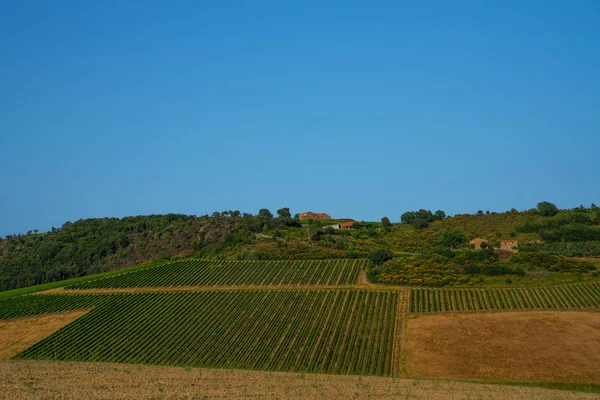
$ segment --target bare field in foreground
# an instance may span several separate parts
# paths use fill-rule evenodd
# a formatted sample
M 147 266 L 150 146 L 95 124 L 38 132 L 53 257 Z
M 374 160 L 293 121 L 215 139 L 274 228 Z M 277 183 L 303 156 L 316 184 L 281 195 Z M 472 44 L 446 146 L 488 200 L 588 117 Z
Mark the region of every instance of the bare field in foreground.
M 588 312 L 512 312 L 493 314 L 456 314 L 419 317 L 408 321 L 406 356 L 406 371 L 410 377 L 453 379 L 477 379 L 511 381 L 542 381 L 600 383 L 600 313 Z
M 88 310 L 79 310 L 75 311 L 71 311 L 4 320 L 0 320 L 0 359 L 7 359 L 12 357 L 66 325 L 88 312 Z
M 164 399 L 168 398 L 189 399 L 309 399 L 433 399 L 441 398 L 464 399 L 599 399 L 598 394 L 578 393 L 540 388 L 458 382 L 370 377 L 284 373 L 234 370 L 147 366 L 126 364 L 4 360 L 0 360 L 0 399 L 30 399 L 49 398 L 72 399 L 104 399 L 108 398 L 131 399 Z

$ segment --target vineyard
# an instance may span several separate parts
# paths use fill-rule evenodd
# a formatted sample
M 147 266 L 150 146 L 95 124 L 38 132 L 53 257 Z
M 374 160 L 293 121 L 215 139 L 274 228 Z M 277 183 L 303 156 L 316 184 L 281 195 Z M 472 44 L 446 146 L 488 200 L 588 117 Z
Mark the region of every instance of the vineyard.
M 366 260 L 323 260 L 301 261 L 226 261 L 204 260 L 188 260 L 173 262 L 119 275 L 69 286 L 68 289 L 114 288 L 168 287 L 179 286 L 245 286 L 306 285 L 337 286 L 357 283 L 360 270 L 366 266 Z
M 407 313 L 479 312 L 521 310 L 583 310 L 600 308 L 600 282 L 570 284 L 533 288 L 400 288 L 390 289 L 383 286 L 358 287 L 359 273 L 367 265 L 363 260 L 281 261 L 241 261 L 185 260 L 151 266 L 133 271 L 68 286 L 71 290 L 12 297 L 0 300 L 0 320 L 41 314 L 83 309 L 90 311 L 17 355 L 21 359 L 134 363 L 191 367 L 249 369 L 273 371 L 390 376 L 401 370 L 403 317 Z M 133 293 L 100 294 L 93 290 L 88 293 L 83 289 L 141 288 Z M 206 287 L 200 291 L 191 287 Z M 167 287 L 178 287 L 175 292 Z
M 397 292 L 341 289 L 336 290 L 242 291 L 217 292 L 121 294 L 103 298 L 102 303 L 87 314 L 21 353 L 17 358 L 84 361 L 99 361 L 200 367 L 233 368 L 324 373 L 373 375 L 391 375 L 395 317 L 399 294 Z M 38 295 L 36 301 L 49 304 L 56 301 L 54 296 Z M 78 300 L 85 306 L 85 298 L 68 296 L 72 306 Z M 60 308 L 45 306 L 47 310 Z M 13 309 L 20 309 L 15 302 Z
M 478 311 L 513 310 L 534 309 L 538 310 L 551 309 L 583 309 L 600 307 L 600 282 L 594 282 L 585 284 L 576 284 L 534 288 L 508 288 L 464 289 L 446 289 L 422 288 L 410 290 L 410 313 L 451 312 Z
M 42 314 L 90 308 L 101 305 L 115 297 L 112 295 L 91 295 L 69 294 L 65 295 L 53 294 L 48 294 L 44 295 L 32 295 L 16 297 L 0 300 L 0 320 L 4 319 L 29 316 Z

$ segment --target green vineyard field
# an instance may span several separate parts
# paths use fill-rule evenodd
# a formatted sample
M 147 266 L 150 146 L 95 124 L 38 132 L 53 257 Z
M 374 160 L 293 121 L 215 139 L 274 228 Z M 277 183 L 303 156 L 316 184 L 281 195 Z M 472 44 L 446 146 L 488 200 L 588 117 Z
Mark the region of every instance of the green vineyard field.
M 516 288 L 454 289 L 416 288 L 410 289 L 410 313 L 417 313 L 456 312 L 535 309 L 577 309 L 596 308 L 600 307 L 600 282 L 564 285 L 534 288 Z
M 372 375 L 391 375 L 393 344 L 398 292 L 347 289 L 325 290 L 254 291 L 216 291 L 175 293 L 118 294 L 103 299 L 101 304 L 85 315 L 24 351 L 16 358 L 82 361 L 96 361 L 203 367 L 256 369 L 260 370 Z M 38 299 L 50 300 L 48 295 L 36 295 Z
M 116 295 L 95 295 L 73 294 L 47 294 L 45 295 L 31 295 L 21 296 L 0 300 L 0 320 L 4 319 L 58 312 L 90 308 L 101 305 L 113 298 Z
M 165 264 L 115 276 L 69 286 L 68 289 L 166 287 L 181 286 L 233 286 L 252 285 L 256 286 L 291 285 L 311 285 L 334 286 L 353 284 L 357 282 L 360 270 L 366 266 L 366 260 L 324 260 L 302 261 L 226 261 L 204 260 L 187 260 Z

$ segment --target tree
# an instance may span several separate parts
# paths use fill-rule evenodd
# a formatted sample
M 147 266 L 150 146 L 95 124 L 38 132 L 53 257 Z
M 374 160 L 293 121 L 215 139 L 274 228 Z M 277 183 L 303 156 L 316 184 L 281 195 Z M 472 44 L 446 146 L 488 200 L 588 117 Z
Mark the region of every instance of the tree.
M 291 218 L 290 208 L 282 208 L 280 209 L 278 209 L 277 212 L 279 218 Z
M 391 227 L 391 223 L 388 217 L 383 217 L 381 220 L 382 225 L 385 229 L 389 229 Z
M 466 241 L 464 234 L 458 230 L 452 229 L 450 230 L 444 230 L 440 232 L 440 239 L 441 243 L 453 249 Z
M 307 236 L 308 242 L 320 231 L 320 226 L 317 222 L 313 220 L 309 220 L 309 221 L 305 228 L 307 232 Z
M 599 208 L 594 204 L 596 203 L 592 203 L 590 208 L 592 209 L 590 210 L 596 210 Z
M 434 221 L 434 216 L 432 212 L 428 210 L 421 209 L 418 211 L 409 211 L 402 214 L 401 219 L 402 224 L 408 224 L 412 225 L 416 228 L 423 228 L 427 227 L 430 222 Z
M 446 218 L 446 215 L 444 211 L 442 210 L 436 210 L 434 214 L 434 220 L 442 220 Z
M 368 259 L 378 266 L 389 260 L 393 259 L 393 254 L 390 250 L 386 249 L 378 249 L 369 253 L 367 256 Z
M 418 229 L 422 229 L 427 227 L 428 225 L 428 221 L 424 219 L 420 218 L 418 218 L 412 221 L 411 225 Z
M 549 202 L 545 201 L 537 203 L 537 209 L 536 209 L 539 215 L 544 216 L 553 216 L 557 214 L 558 212 L 558 208 L 553 204 Z
M 269 218 L 269 219 L 273 218 L 273 214 L 267 209 L 263 209 L 265 208 L 261 209 L 260 208 L 258 215 L 260 217 Z
M 478 210 L 477 213 L 477 215 L 484 215 L 484 214 L 483 210 Z

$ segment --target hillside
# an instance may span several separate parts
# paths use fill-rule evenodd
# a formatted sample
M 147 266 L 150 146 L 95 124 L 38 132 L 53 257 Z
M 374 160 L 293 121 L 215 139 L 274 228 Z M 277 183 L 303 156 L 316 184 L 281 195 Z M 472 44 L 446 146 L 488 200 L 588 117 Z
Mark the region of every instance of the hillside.
M 543 216 L 536 209 L 520 212 L 463 214 L 434 220 L 425 223 L 421 220 L 396 224 L 368 223 L 360 222 L 352 230 L 335 230 L 327 227 L 332 221 L 311 221 L 301 224 L 290 216 L 289 209 L 280 209 L 280 215 L 276 218 L 267 210 L 261 210 L 256 216 L 236 211 L 216 212 L 209 216 L 191 216 L 174 214 L 80 220 L 43 233 L 29 232 L 24 235 L 10 235 L 0 241 L 0 290 L 6 290 L 104 272 L 149 262 L 187 256 L 199 258 L 226 259 L 310 259 L 365 258 L 378 249 L 385 249 L 397 256 L 410 253 L 428 257 L 427 253 L 444 245 L 443 234 L 448 231 L 458 231 L 463 235 L 458 247 L 468 251 L 467 241 L 476 237 L 486 238 L 491 246 L 498 247 L 501 239 L 517 238 L 521 250 L 553 255 L 591 257 L 600 255 L 600 215 L 596 206 L 558 211 L 553 216 Z M 430 260 L 434 264 L 440 267 L 440 260 Z

